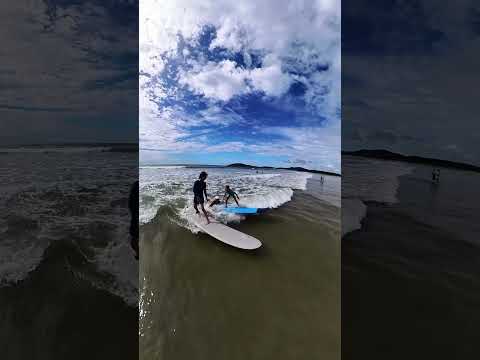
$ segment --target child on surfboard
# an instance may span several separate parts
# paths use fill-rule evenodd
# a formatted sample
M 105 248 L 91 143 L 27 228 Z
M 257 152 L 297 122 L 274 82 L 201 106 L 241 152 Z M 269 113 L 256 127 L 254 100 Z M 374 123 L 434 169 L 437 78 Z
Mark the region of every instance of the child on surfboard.
M 239 204 L 237 200 L 239 200 L 239 197 L 237 193 L 231 189 L 229 185 L 226 185 L 225 188 L 225 192 L 224 196 L 225 202 L 225 207 L 228 207 L 228 200 L 229 200 L 231 196 L 235 201 L 238 207 L 239 205 Z
M 208 175 L 205 171 L 202 171 L 199 176 L 199 179 L 195 181 L 193 186 L 194 200 L 194 207 L 197 215 L 199 214 L 198 205 L 200 205 L 203 212 L 207 220 L 207 223 L 210 224 L 210 221 L 207 212 L 204 207 L 205 200 L 208 202 L 208 196 L 206 190 L 206 183 L 205 181 Z M 205 198 L 204 197 L 205 194 Z

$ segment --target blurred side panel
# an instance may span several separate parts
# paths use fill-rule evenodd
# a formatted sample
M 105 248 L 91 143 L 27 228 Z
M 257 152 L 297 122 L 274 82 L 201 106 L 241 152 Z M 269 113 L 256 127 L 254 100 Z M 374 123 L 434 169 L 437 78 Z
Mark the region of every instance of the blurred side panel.
M 101 358 L 134 359 L 138 357 L 138 264 L 134 250 L 138 233 L 138 189 L 135 196 L 135 183 L 138 179 L 138 3 L 134 1 L 109 1 L 22 0 L 0 4 L 0 15 L 2 23 L 0 56 L 2 65 L 0 72 L 0 345 L 2 359 L 97 359 Z
M 480 8 L 473 0 L 456 2 L 420 0 L 390 1 L 369 0 L 355 1 L 342 1 L 342 236 L 342 359 L 397 359 L 414 358 L 461 359 L 476 358 L 480 355 L 476 326 L 480 321 L 480 290 L 479 265 L 480 251 L 478 215 L 480 208 L 478 201 L 480 173 L 477 80 L 478 69 Z

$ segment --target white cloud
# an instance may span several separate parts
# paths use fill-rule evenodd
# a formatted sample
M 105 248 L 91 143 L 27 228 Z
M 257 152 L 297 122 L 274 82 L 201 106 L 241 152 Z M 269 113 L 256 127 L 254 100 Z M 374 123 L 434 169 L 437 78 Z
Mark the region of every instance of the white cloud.
M 305 83 L 308 87 L 308 95 L 306 99 L 315 107 L 319 97 L 326 93 L 329 100 L 323 102 L 321 110 L 333 115 L 340 104 L 340 0 L 312 0 L 308 1 L 276 0 L 257 1 L 251 0 L 240 1 L 236 0 L 211 1 L 181 0 L 143 0 L 140 7 L 140 67 L 142 71 L 158 74 L 162 71 L 161 66 L 157 65 L 160 61 L 177 57 L 177 46 L 180 35 L 187 43 L 196 44 L 205 26 L 213 26 L 216 30 L 216 36 L 210 45 L 210 49 L 223 48 L 233 52 L 243 52 L 247 64 L 251 62 L 250 53 L 262 54 L 266 61 L 269 56 L 279 61 L 274 65 L 264 61 L 261 68 L 246 73 L 243 69 L 232 68 L 233 62 L 214 65 L 208 63 L 195 65 L 192 74 L 182 76 L 183 82 L 198 93 L 215 100 L 228 100 L 236 95 L 251 91 L 259 90 L 270 96 L 280 96 L 284 94 L 292 80 L 285 72 L 285 68 L 301 70 L 302 65 L 313 60 L 330 67 L 321 77 L 313 77 Z M 253 86 L 249 87 L 244 83 L 249 78 Z M 299 50 L 299 46 L 310 49 L 309 52 Z M 190 55 L 182 50 L 184 57 Z
M 137 45 L 137 35 L 131 24 L 117 23 L 111 11 L 115 4 L 107 4 L 103 7 L 90 2 L 83 2 L 70 5 L 65 2 L 57 7 L 57 3 L 38 0 L 20 0 L 13 2 L 0 2 L 0 19 L 5 30 L 0 33 L 2 68 L 0 80 L 3 85 L 0 89 L 0 104 L 10 104 L 10 109 L 3 108 L 0 135 L 3 141 L 39 142 L 46 141 L 78 141 L 85 138 L 115 136 L 105 128 L 99 133 L 95 124 L 109 118 L 134 119 L 137 99 L 136 80 L 134 74 L 128 78 L 129 68 L 116 62 L 125 57 L 125 49 L 132 49 L 132 55 Z M 82 122 L 70 120 L 81 117 Z
M 250 74 L 250 78 L 253 86 L 256 90 L 262 91 L 268 96 L 272 96 L 274 97 L 283 95 L 289 88 L 292 82 L 292 78 L 281 70 L 280 64 L 272 64 L 265 67 L 253 69 Z
M 235 95 L 241 94 L 247 92 L 247 86 L 245 82 L 247 74 L 244 70 L 235 67 L 235 62 L 228 60 L 217 63 L 210 62 L 199 69 L 195 69 L 191 72 L 181 72 L 179 84 L 186 85 L 192 90 L 207 97 L 223 101 L 228 101 Z
M 144 0 L 140 3 L 140 70 L 154 77 L 141 91 L 140 96 L 146 98 L 140 102 L 141 114 L 140 124 L 142 145 L 151 145 L 166 151 L 178 152 L 195 151 L 221 152 L 228 151 L 254 152 L 274 156 L 282 155 L 287 159 L 312 157 L 316 168 L 326 167 L 328 163 L 338 172 L 340 168 L 340 129 L 338 115 L 340 103 L 340 0 L 335 0 L 220 0 L 164 0 L 160 1 Z M 241 95 L 258 92 L 272 98 L 284 96 L 295 81 L 301 82 L 306 88 L 304 99 L 308 107 L 314 114 L 309 122 L 309 128 L 280 127 L 264 129 L 253 119 L 248 119 L 258 136 L 266 132 L 283 136 L 282 141 L 258 141 L 255 146 L 242 141 L 230 141 L 208 146 L 207 141 L 212 139 L 209 135 L 189 133 L 188 126 L 213 125 L 223 126 L 243 121 L 242 115 L 226 112 L 225 103 Z M 206 98 L 208 108 L 189 115 L 176 105 L 157 106 L 156 101 L 174 97 L 185 88 Z M 205 51 L 219 51 L 242 56 L 244 60 L 216 60 L 186 49 L 198 49 L 206 27 L 215 29 L 213 38 Z M 316 119 L 327 117 L 332 123 L 325 129 Z M 172 80 L 168 63 L 178 69 L 177 76 Z M 148 106 L 148 116 L 142 110 L 142 106 Z M 168 74 L 168 84 L 161 81 Z
M 203 66 L 196 64 L 193 70 L 187 71 L 182 71 L 179 78 L 179 83 L 186 86 L 196 93 L 211 99 L 223 101 L 229 101 L 232 97 L 254 91 L 260 91 L 264 93 L 268 96 L 279 96 L 284 94 L 288 89 L 292 81 L 291 77 L 282 71 L 278 62 L 258 69 L 248 70 L 237 67 L 235 62 L 230 60 L 225 60 L 218 63 L 210 62 Z
M 341 155 L 339 150 L 341 145 L 341 139 L 340 124 L 337 122 L 330 122 L 325 126 L 319 127 L 290 127 L 286 126 L 272 127 L 267 127 L 260 130 L 264 133 L 283 136 L 285 140 L 272 143 L 267 146 L 264 144 L 257 146 L 251 146 L 252 150 L 261 153 L 271 155 L 284 156 L 288 159 L 308 159 L 311 168 L 328 170 L 337 172 L 341 172 Z

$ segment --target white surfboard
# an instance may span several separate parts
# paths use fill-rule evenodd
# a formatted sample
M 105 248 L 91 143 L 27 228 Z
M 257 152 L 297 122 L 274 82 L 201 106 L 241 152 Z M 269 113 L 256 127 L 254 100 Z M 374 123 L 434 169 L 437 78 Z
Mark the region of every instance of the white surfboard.
M 262 243 L 257 239 L 249 235 L 243 233 L 225 225 L 210 217 L 210 224 L 208 224 L 203 214 L 201 215 L 194 215 L 194 223 L 204 232 L 208 234 L 218 240 L 229 245 L 236 247 L 241 249 L 250 250 L 256 249 L 262 246 Z

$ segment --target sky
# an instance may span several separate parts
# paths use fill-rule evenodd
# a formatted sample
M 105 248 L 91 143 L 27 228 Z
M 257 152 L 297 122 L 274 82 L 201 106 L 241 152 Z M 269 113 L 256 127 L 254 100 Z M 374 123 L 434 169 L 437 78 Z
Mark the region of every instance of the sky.
M 287 166 L 301 166 L 312 169 L 340 172 L 341 121 L 340 105 L 341 65 L 340 30 L 341 24 L 340 1 L 328 0 L 294 1 L 289 0 L 241 1 L 236 0 L 206 1 L 184 0 L 142 0 L 140 4 L 140 75 L 139 122 L 140 160 L 141 164 L 177 164 L 181 163 L 222 164 L 242 162 L 254 165 Z
M 78 142 L 138 142 L 138 1 L 124 0 L 105 1 L 101 0 L 16 0 L 0 2 L 0 18 L 4 31 L 0 31 L 0 57 L 2 65 L 0 72 L 0 145 Z
M 472 0 L 447 1 L 429 0 L 343 0 L 342 5 L 342 36 L 344 40 L 342 51 L 342 146 L 343 150 L 370 149 L 384 149 L 405 154 L 431 157 L 480 165 L 478 118 L 478 75 L 478 60 L 480 53 L 480 3 Z

